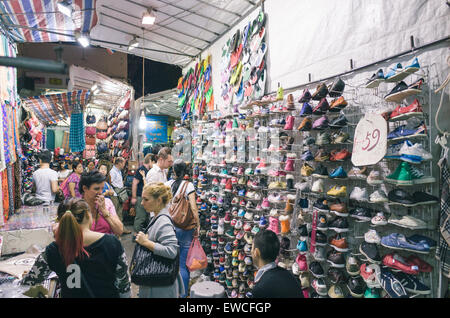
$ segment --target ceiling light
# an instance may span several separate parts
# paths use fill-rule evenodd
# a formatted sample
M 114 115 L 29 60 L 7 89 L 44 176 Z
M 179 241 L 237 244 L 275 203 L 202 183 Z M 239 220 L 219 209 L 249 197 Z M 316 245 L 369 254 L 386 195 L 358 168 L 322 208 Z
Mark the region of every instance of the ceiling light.
M 100 88 L 96 88 L 93 92 L 94 95 L 96 95 L 100 93 L 101 89 Z
M 63 14 L 71 18 L 73 13 L 73 8 L 71 4 L 66 0 L 65 0 L 58 2 L 57 5 L 58 10 Z
M 95 91 L 98 87 L 99 86 L 95 83 L 91 88 L 91 91 Z
M 140 43 L 137 40 L 135 36 L 129 43 L 129 45 L 128 50 L 130 51 L 139 46 Z
M 152 9 L 149 9 L 143 14 L 142 19 L 142 24 L 147 25 L 153 25 L 155 23 L 156 17 Z
M 75 35 L 76 40 L 84 47 L 90 46 L 89 45 L 90 43 L 89 36 L 88 34 L 76 32 Z

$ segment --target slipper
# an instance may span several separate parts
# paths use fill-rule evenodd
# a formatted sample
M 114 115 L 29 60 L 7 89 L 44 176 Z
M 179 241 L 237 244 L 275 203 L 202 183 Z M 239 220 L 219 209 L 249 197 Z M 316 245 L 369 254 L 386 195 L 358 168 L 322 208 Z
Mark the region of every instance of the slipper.
M 249 81 L 251 73 L 251 69 L 252 69 L 249 64 L 245 64 L 243 68 L 243 79 L 244 83 Z
M 226 95 L 227 95 L 229 88 L 229 87 L 228 83 L 224 83 L 224 85 L 222 87 L 222 92 L 221 96 L 224 97 Z
M 262 62 L 266 53 L 267 49 L 266 43 L 262 43 L 260 49 L 255 53 L 251 55 L 250 60 L 250 64 L 252 67 L 256 67 L 260 65 Z
M 244 48 L 246 47 L 248 42 L 251 25 L 251 22 L 249 22 L 244 29 L 243 33 L 244 33 L 243 39 L 242 43 Z
M 240 44 L 237 50 L 231 54 L 230 63 L 231 68 L 233 68 L 238 64 L 239 60 L 240 57 L 243 49 L 243 45 L 241 44 Z
M 256 52 L 259 48 L 262 41 L 265 35 L 265 28 L 263 27 L 259 33 L 253 37 L 253 38 L 251 42 L 250 48 L 252 53 Z

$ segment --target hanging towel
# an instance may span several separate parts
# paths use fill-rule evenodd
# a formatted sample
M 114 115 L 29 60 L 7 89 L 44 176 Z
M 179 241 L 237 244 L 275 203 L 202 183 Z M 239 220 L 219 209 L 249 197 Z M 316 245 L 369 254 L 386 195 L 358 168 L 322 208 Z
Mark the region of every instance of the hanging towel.
M 3 142 L 5 159 L 5 163 L 8 164 L 11 162 L 11 158 L 9 142 L 8 125 L 8 118 L 5 103 L 1 105 L 2 110 L 2 114 L 3 128 L 2 126 L 3 132 Z
M 64 131 L 63 136 L 61 147 L 62 148 L 63 148 L 65 153 L 69 153 L 70 151 L 69 143 L 69 139 L 70 133 L 68 131 Z
M 51 129 L 47 129 L 47 133 L 46 146 L 47 149 L 51 150 L 55 149 L 55 131 Z
M 441 173 L 441 179 L 440 192 L 441 196 L 440 209 L 440 216 L 439 223 L 441 229 L 444 226 L 449 226 L 444 224 L 448 218 L 450 214 L 450 171 L 448 168 L 448 163 L 445 159 L 442 164 Z M 449 246 L 445 239 L 440 234 L 439 239 L 439 243 L 436 252 L 436 257 L 440 262 L 442 272 L 445 276 L 450 278 L 450 255 Z M 446 230 L 450 231 L 450 229 Z
M 7 174 L 8 186 L 8 192 L 9 202 L 8 200 L 9 206 L 9 215 L 15 214 L 14 213 L 14 193 L 13 189 L 14 185 L 13 176 L 12 168 L 13 170 L 13 165 L 7 165 L 7 169 L 6 170 Z
M 82 152 L 85 148 L 86 143 L 85 138 L 84 117 L 80 106 L 77 104 L 75 104 L 71 116 L 70 130 L 69 141 L 69 146 L 72 152 Z
M 64 131 L 59 129 L 55 130 L 54 131 L 55 138 L 54 140 L 54 144 L 55 148 L 61 147 L 63 142 Z

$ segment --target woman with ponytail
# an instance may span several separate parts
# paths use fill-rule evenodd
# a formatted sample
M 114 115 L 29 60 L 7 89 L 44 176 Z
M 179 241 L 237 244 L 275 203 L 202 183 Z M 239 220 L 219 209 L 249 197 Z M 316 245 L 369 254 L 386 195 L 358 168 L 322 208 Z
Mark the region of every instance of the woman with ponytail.
M 31 270 L 22 280 L 22 284 L 31 285 L 42 283 L 49 276 L 52 271 L 56 273 L 61 285 L 61 297 L 66 298 L 107 298 L 130 297 L 130 282 L 127 270 L 128 266 L 124 250 L 119 240 L 113 235 L 91 231 L 92 219 L 89 204 L 81 199 L 71 199 L 70 201 L 62 203 L 58 209 L 60 215 L 59 224 L 55 236 L 55 242 L 51 243 L 37 259 Z

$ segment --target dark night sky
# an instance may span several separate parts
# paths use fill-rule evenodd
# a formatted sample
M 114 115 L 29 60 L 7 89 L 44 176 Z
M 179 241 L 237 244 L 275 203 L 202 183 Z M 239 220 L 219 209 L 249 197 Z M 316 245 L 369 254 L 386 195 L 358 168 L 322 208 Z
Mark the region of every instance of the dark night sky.
M 145 61 L 145 95 L 162 91 L 169 89 L 175 88 L 177 85 L 179 77 L 182 75 L 182 71 L 180 67 L 173 65 L 158 62 L 147 59 Z M 128 55 L 128 75 L 129 83 L 135 88 L 135 99 L 136 99 L 142 96 L 142 57 L 132 55 Z

